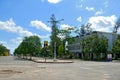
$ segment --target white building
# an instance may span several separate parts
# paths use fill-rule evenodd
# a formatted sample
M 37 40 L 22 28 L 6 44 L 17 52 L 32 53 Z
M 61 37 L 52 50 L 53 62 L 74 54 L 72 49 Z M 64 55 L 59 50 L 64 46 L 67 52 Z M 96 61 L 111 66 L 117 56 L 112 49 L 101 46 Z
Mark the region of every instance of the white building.
M 88 35 L 84 35 L 84 37 L 75 37 L 75 40 L 73 44 L 69 44 L 68 47 L 69 52 L 72 53 L 77 56 L 80 56 L 82 52 L 82 48 L 80 44 L 81 39 L 92 35 L 95 34 L 93 35 L 98 35 L 100 37 L 101 36 L 105 36 L 108 40 L 108 50 L 110 53 L 113 45 L 114 39 L 115 41 L 118 35 L 114 33 L 103 32 L 97 31 L 93 31 L 92 33 Z

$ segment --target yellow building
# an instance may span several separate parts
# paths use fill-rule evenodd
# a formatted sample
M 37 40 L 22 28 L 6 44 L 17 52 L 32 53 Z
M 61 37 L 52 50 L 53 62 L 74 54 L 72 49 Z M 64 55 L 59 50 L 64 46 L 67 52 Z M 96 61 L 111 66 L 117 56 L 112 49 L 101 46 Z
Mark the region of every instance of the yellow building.
M 3 55 L 4 56 L 10 56 L 10 50 L 6 49 L 6 50 Z

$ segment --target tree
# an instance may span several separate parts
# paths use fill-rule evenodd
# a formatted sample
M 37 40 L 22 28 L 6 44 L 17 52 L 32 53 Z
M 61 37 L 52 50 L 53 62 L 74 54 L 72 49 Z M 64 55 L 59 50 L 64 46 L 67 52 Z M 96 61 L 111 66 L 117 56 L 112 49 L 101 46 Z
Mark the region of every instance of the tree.
M 47 48 L 45 48 L 45 47 L 41 49 L 41 55 L 39 55 L 45 58 L 45 62 L 46 62 L 46 58 L 49 56 L 49 52 Z
M 21 52 L 22 52 L 19 44 L 18 49 L 17 47 L 14 51 L 14 55 L 20 57 L 21 57 Z
M 94 58 L 99 59 L 100 59 L 100 53 L 106 53 L 108 48 L 108 42 L 107 38 L 103 36 L 101 37 L 100 37 L 97 35 L 93 35 L 89 36 L 85 38 L 84 37 L 81 42 L 82 50 L 83 54 L 84 52 L 84 57 L 85 59 L 89 59 L 93 58 L 93 55 L 97 57 Z
M 69 55 L 68 51 L 66 50 L 65 43 L 68 42 L 68 44 L 72 44 L 74 41 L 74 37 L 71 36 L 72 33 L 74 33 L 76 28 L 74 27 L 66 27 L 68 28 L 59 30 L 58 37 L 61 39 L 59 41 L 61 42 L 59 46 L 59 48 L 58 52 L 60 55 L 61 58 L 63 54 L 65 56 Z M 60 51 L 60 52 L 59 53 L 59 51 Z M 62 52 L 61 53 L 61 51 L 62 51 Z
M 116 54 L 117 55 L 119 55 L 120 53 L 120 35 L 118 35 L 118 38 L 114 41 L 112 49 L 112 52 Z M 117 56 L 116 57 L 117 59 Z
M 89 23 L 85 24 L 87 25 L 82 24 L 84 25 L 81 25 L 80 29 L 77 29 L 76 27 L 75 33 L 77 33 L 80 37 L 91 33 L 92 32 L 91 25 L 93 24 Z
M 58 49 L 58 53 L 60 57 L 62 57 L 64 53 L 64 46 L 61 44 Z
M 37 56 L 40 52 L 41 46 L 41 42 L 39 37 L 37 36 L 31 36 L 29 37 L 24 37 L 23 41 L 22 41 L 18 47 L 18 48 L 15 49 L 14 54 L 18 54 L 19 55 L 23 54 L 23 56 L 27 56 L 29 53 L 30 57 L 30 60 L 32 56 Z
M 108 40 L 105 36 L 101 36 L 99 39 L 99 46 L 100 44 L 99 48 L 99 52 L 102 53 L 106 53 L 108 48 Z
M 113 29 L 113 33 L 117 33 L 119 28 L 120 28 L 120 16 L 117 20 Z
M 0 45 L 0 55 L 4 55 L 4 51 L 5 52 L 7 48 L 1 44 Z
M 56 31 L 59 31 L 57 27 L 57 23 L 58 23 L 63 20 L 65 19 L 58 20 L 57 21 L 54 15 L 55 14 L 52 14 L 51 18 L 50 16 L 50 21 L 47 21 L 51 23 L 52 30 L 52 34 L 50 38 L 51 38 L 51 45 L 52 43 L 51 47 L 53 48 L 51 48 L 54 54 L 54 60 L 56 60 L 57 49 L 57 45 L 58 45 L 56 41 L 57 35 L 58 32 Z

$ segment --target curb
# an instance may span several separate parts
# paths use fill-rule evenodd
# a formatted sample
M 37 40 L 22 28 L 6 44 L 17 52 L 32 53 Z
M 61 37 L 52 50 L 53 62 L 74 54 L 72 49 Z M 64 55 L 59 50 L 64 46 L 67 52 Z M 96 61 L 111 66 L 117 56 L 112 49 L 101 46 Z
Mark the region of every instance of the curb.
M 47 61 L 45 62 L 44 60 L 40 61 L 42 60 L 31 60 L 34 62 L 39 63 L 73 63 L 73 61 L 62 60 L 54 61 Z

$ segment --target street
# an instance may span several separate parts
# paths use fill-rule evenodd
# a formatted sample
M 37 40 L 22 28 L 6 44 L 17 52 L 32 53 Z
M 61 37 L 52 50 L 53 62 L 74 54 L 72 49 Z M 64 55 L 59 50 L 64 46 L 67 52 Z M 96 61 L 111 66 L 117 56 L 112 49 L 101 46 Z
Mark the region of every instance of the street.
M 19 60 L 14 57 L 11 56 L 7 57 L 1 57 L 0 55 L 0 80 L 120 80 L 120 63 L 118 62 L 100 62 L 88 61 L 74 60 L 73 59 L 74 63 L 38 63 L 31 61 L 23 60 Z

